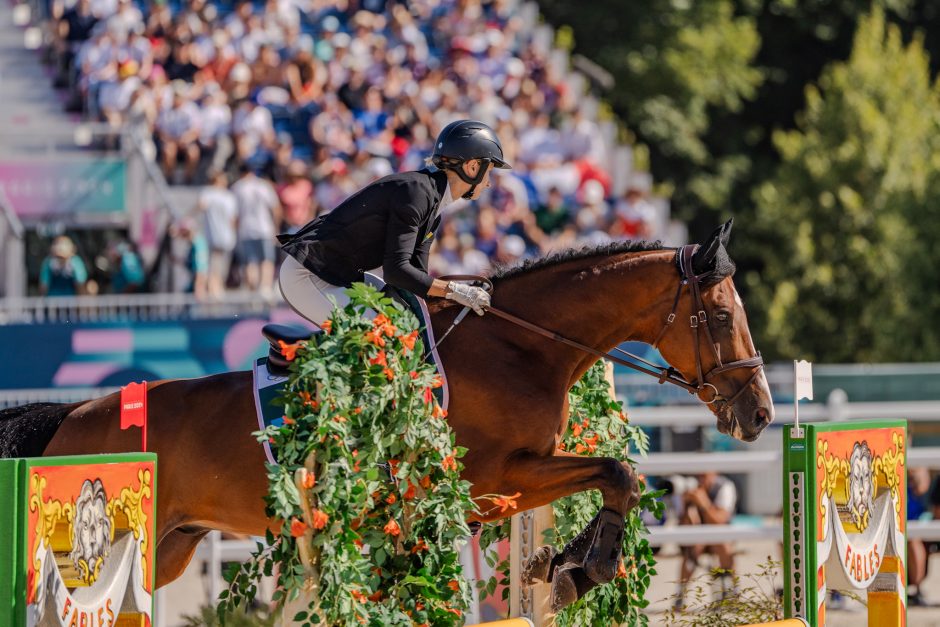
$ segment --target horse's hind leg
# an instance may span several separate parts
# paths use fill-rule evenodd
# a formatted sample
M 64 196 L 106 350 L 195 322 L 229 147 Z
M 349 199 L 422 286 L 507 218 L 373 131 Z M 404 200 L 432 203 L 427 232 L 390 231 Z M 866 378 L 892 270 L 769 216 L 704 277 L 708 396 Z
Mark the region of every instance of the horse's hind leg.
M 183 573 L 190 562 L 200 541 L 205 537 L 209 530 L 205 529 L 198 529 L 178 528 L 170 532 L 161 539 L 157 546 L 156 557 L 156 588 L 161 587 L 175 580 Z

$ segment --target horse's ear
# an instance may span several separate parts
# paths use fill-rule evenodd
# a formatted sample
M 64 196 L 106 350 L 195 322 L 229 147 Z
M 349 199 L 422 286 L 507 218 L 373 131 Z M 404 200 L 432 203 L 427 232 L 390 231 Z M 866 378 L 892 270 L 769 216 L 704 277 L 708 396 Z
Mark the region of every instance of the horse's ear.
M 731 231 L 733 226 L 733 218 L 731 218 L 720 228 L 721 234 L 720 232 L 719 240 L 722 246 L 727 247 L 729 242 L 730 236 Z
M 699 246 L 694 255 L 692 261 L 692 267 L 695 274 L 700 275 L 708 273 L 714 266 L 714 260 L 719 248 L 722 246 L 721 239 L 725 227 L 724 225 L 714 230 L 705 242 Z

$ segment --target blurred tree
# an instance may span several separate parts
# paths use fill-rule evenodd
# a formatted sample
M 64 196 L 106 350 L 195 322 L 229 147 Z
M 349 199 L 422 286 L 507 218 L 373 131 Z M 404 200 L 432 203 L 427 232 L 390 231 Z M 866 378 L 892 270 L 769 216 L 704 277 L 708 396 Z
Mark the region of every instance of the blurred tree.
M 940 311 L 935 283 L 940 259 L 934 245 L 938 234 L 935 194 L 940 191 L 939 135 L 940 101 L 920 35 L 906 45 L 898 26 L 888 24 L 881 8 L 860 21 L 849 60 L 828 66 L 817 85 L 806 88 L 806 108 L 798 117 L 796 130 L 775 132 L 773 139 L 782 161 L 775 175 L 755 190 L 756 228 L 774 236 L 762 247 L 763 271 L 745 273 L 752 304 L 759 303 L 766 315 L 761 348 L 776 356 L 798 356 L 828 362 L 940 359 L 940 344 L 933 320 Z

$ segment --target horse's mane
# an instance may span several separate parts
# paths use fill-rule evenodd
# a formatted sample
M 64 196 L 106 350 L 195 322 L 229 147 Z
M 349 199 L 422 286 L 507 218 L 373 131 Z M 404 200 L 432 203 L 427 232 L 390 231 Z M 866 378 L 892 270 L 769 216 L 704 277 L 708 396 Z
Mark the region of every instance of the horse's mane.
M 587 246 L 580 248 L 572 248 L 556 252 L 537 259 L 528 259 L 519 264 L 498 268 L 489 278 L 494 282 L 512 278 L 537 270 L 554 266 L 564 263 L 593 257 L 608 256 L 624 253 L 665 250 L 660 241 L 650 242 L 644 241 L 628 240 L 607 243 L 596 246 Z

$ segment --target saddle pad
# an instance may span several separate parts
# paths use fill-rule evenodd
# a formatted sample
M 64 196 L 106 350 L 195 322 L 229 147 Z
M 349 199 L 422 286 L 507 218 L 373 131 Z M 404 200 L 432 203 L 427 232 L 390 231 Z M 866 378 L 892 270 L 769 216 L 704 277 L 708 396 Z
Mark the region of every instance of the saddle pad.
M 274 401 L 283 395 L 288 378 L 270 373 L 267 366 L 267 357 L 260 357 L 253 364 L 253 393 L 259 428 L 262 430 L 271 425 L 279 426 L 283 423 L 284 407 Z M 445 371 L 436 349 L 433 331 L 429 323 L 429 314 L 424 300 L 408 294 L 412 298 L 405 298 L 410 308 L 418 318 L 427 359 L 434 365 L 443 382 L 441 387 L 433 390 L 441 407 L 447 411 L 449 403 L 449 387 Z M 266 439 L 263 444 L 267 460 L 273 464 L 278 464 Z M 430 347 L 435 347 L 428 355 L 427 351 Z

